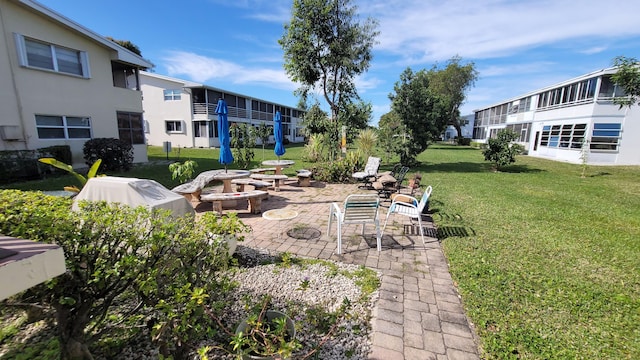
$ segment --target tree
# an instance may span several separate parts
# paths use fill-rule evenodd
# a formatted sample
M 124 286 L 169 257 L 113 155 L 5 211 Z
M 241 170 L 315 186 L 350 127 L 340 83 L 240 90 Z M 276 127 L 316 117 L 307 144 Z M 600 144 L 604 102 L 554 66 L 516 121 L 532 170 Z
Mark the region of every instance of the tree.
M 236 161 L 242 169 L 247 169 L 254 157 L 254 153 L 253 149 L 256 144 L 256 137 L 254 127 L 245 123 L 235 123 L 230 126 L 231 148 Z
M 613 60 L 614 66 L 618 68 L 617 72 L 611 76 L 614 83 L 622 87 L 628 96 L 626 97 L 617 97 L 614 99 L 614 103 L 619 105 L 621 109 L 624 105 L 630 107 L 638 102 L 638 97 L 640 97 L 640 64 L 636 58 L 619 56 Z
M 515 156 L 521 153 L 524 148 L 520 145 L 513 142 L 519 138 L 519 135 L 513 131 L 508 129 L 502 129 L 497 134 L 496 138 L 490 138 L 488 141 L 487 147 L 482 151 L 486 161 L 491 161 L 494 165 L 494 170 L 497 171 L 510 164 L 515 162 Z
M 382 115 L 378 123 L 379 131 L 378 137 L 380 145 L 386 154 L 385 162 L 389 162 L 391 152 L 392 153 L 397 154 L 401 157 L 401 152 L 403 152 L 402 143 L 398 141 L 402 135 L 406 133 L 405 129 L 401 122 L 401 120 L 397 113 L 391 111 L 383 115 Z
M 475 84 L 479 73 L 475 70 L 474 63 L 461 64 L 462 59 L 458 56 L 454 56 L 449 60 L 444 68 L 440 69 L 435 65 L 428 73 L 429 79 L 429 85 L 432 91 L 441 96 L 448 103 L 448 121 L 447 125 L 451 125 L 455 127 L 458 137 L 462 137 L 461 127 L 466 125 L 464 118 L 460 116 L 460 106 L 464 103 L 466 91 Z
M 142 57 L 141 52 L 138 46 L 128 40 L 118 40 L 108 36 L 105 38 L 131 51 L 137 55 L 141 57 Z
M 361 100 L 354 102 L 350 101 L 341 106 L 341 114 L 339 124 L 347 126 L 347 138 L 350 143 L 354 138 L 357 137 L 360 131 L 366 129 L 372 116 L 372 104 L 367 102 Z
M 290 78 L 302 86 L 296 91 L 305 100 L 309 92 L 317 88 L 321 88 L 323 96 L 330 108 L 332 122 L 336 125 L 340 111 L 340 105 L 346 103 L 345 99 L 358 98 L 354 82 L 356 76 L 362 74 L 369 68 L 372 57 L 372 48 L 377 34 L 377 22 L 369 17 L 361 23 L 356 15 L 356 6 L 351 4 L 351 0 L 293 0 L 291 21 L 285 25 L 285 31 L 279 42 L 284 52 L 285 70 Z M 337 149 L 337 138 L 335 145 L 329 148 Z
M 254 129 L 255 133 L 256 136 L 261 140 L 262 146 L 262 160 L 264 161 L 265 146 L 266 144 L 269 140 L 270 135 L 273 134 L 273 128 L 269 126 L 264 122 L 262 122 L 259 126 Z
M 429 89 L 429 78 L 427 72 L 422 70 L 415 73 L 408 67 L 401 75 L 399 80 L 394 87 L 394 92 L 388 96 L 392 102 L 392 110 L 399 116 L 404 131 L 396 141 L 401 141 L 403 149 L 400 153 L 401 163 L 407 166 L 415 164 L 417 155 L 426 149 L 429 143 L 439 138 L 441 133 L 446 129 L 448 117 L 446 102 Z

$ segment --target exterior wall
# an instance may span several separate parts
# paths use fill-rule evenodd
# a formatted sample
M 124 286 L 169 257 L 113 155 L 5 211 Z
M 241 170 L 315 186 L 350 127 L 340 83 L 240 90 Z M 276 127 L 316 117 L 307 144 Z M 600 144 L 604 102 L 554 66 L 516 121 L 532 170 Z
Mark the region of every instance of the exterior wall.
M 544 128 L 550 126 L 581 124 L 586 124 L 585 138 L 591 142 L 595 124 L 622 124 L 617 150 L 606 150 L 588 149 L 587 163 L 593 165 L 640 165 L 640 143 L 636 139 L 640 134 L 640 108 L 637 104 L 630 108 L 620 108 L 612 102 L 611 98 L 598 98 L 603 75 L 614 73 L 615 69 L 607 69 L 602 71 L 594 73 L 524 95 L 524 97 L 532 96 L 531 107 L 529 111 L 509 115 L 500 123 L 486 126 L 485 136 L 474 140 L 482 142 L 486 142 L 493 131 L 505 128 L 511 124 L 530 124 L 528 141 L 522 143 L 528 151 L 528 155 L 579 164 L 583 162 L 581 148 L 569 146 L 541 146 L 541 138 Z M 562 104 L 547 108 L 537 109 L 538 97 L 545 92 L 598 76 L 597 86 L 592 100 L 573 103 Z M 476 112 L 480 115 L 480 111 L 504 105 L 523 97 L 521 96 Z
M 148 145 L 162 146 L 164 141 L 170 141 L 172 148 L 179 147 L 219 147 L 219 139 L 215 137 L 195 137 L 194 121 L 208 121 L 210 126 L 214 126 L 217 122 L 217 115 L 212 112 L 217 100 L 208 99 L 209 113 L 194 113 L 192 106 L 193 99 L 192 92 L 197 89 L 210 89 L 226 94 L 239 96 L 245 98 L 245 109 L 241 109 L 243 113 L 235 114 L 239 112 L 230 108 L 228 120 L 232 123 L 244 123 L 256 126 L 264 122 L 271 127 L 273 115 L 270 116 L 270 120 L 263 120 L 251 119 L 253 100 L 265 101 L 248 96 L 225 91 L 204 85 L 183 80 L 141 71 L 140 77 L 141 87 L 143 94 L 143 101 L 144 115 L 147 126 L 146 136 Z M 285 136 L 292 142 L 304 142 L 304 136 L 296 136 L 296 129 L 301 128 L 300 119 L 292 117 L 289 126 L 289 135 Z M 169 121 L 182 121 L 183 129 L 182 133 L 167 132 L 165 122 Z M 182 89 L 180 100 L 164 100 L 164 90 L 175 90 Z M 195 103 L 204 103 L 206 99 L 198 99 Z M 257 142 L 260 146 L 261 141 L 257 138 Z M 267 102 L 275 106 L 279 104 Z M 271 142 L 273 137 L 269 137 Z
M 3 45 L 0 54 L 0 73 L 3 79 L 13 79 L 13 86 L 3 82 L 2 95 L 0 101 L 2 105 L 2 124 L 15 124 L 20 126 L 24 136 L 24 141 L 12 142 L 0 141 L 0 148 L 9 149 L 33 149 L 55 145 L 70 145 L 73 156 L 73 165 L 77 167 L 85 166 L 82 149 L 86 139 L 39 139 L 34 115 L 67 115 L 87 117 L 91 118 L 91 128 L 92 138 L 119 137 L 116 111 L 122 111 L 142 113 L 141 92 L 113 86 L 111 59 L 117 59 L 117 53 L 83 34 L 65 27 L 47 16 L 9 0 L 0 0 Z M 49 71 L 23 67 L 19 65 L 17 48 L 13 36 L 13 32 L 49 43 L 85 52 L 88 54 L 90 78 L 86 78 Z M 147 162 L 146 145 L 134 145 L 134 162 Z
M 170 141 L 173 147 L 184 147 L 191 148 L 205 145 L 196 145 L 193 133 L 191 102 L 191 96 L 189 91 L 182 90 L 181 95 L 181 100 L 176 100 L 164 101 L 164 89 L 184 89 L 185 83 L 160 78 L 148 76 L 141 74 L 141 89 L 143 94 L 143 98 L 142 102 L 144 110 L 144 116 L 147 127 L 146 131 L 147 143 L 148 145 L 162 146 L 164 141 Z M 166 120 L 181 121 L 183 124 L 183 134 L 167 133 L 165 123 Z

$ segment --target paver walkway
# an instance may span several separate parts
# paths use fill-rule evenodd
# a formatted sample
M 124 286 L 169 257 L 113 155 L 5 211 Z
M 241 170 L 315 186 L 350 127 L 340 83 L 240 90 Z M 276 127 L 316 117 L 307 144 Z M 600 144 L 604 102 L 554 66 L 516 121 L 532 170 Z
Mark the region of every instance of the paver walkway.
M 327 236 L 327 229 L 330 204 L 334 202 L 342 204 L 347 195 L 357 193 L 370 193 L 371 190 L 358 189 L 356 185 L 329 184 L 313 181 L 311 187 L 299 187 L 292 181 L 283 186 L 280 192 L 270 192 L 270 198 L 262 202 L 262 211 L 285 208 L 297 211 L 299 215 L 295 219 L 275 222 L 263 219 L 260 215 L 248 214 L 244 202 L 237 207 L 238 216 L 254 229 L 242 245 L 305 256 L 362 265 L 376 269 L 382 273 L 381 289 L 373 311 L 373 346 L 369 358 L 377 360 L 479 359 L 475 333 L 467 318 L 449 272 L 447 263 L 431 220 L 422 222 L 426 229 L 426 248 L 422 243 L 418 228 L 405 217 L 392 215 L 382 240 L 382 252 L 377 252 L 373 226 L 369 225 L 363 239 L 360 226 L 346 225 L 343 230 L 343 255 L 336 255 L 336 227 L 332 225 L 331 236 Z M 196 211 L 210 211 L 209 204 L 200 204 Z M 386 213 L 384 206 L 379 214 L 382 227 Z

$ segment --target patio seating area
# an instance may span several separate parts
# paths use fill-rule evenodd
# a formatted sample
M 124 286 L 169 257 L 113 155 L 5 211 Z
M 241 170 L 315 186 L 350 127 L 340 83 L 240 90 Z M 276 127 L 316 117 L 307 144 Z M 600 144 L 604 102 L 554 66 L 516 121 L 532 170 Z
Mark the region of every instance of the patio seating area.
M 381 241 L 381 252 L 377 248 L 375 226 L 368 226 L 363 236 L 360 225 L 344 226 L 342 236 L 342 254 L 337 254 L 337 239 L 335 227 L 328 236 L 327 231 L 330 210 L 333 203 L 343 204 L 347 196 L 354 194 L 375 194 L 374 190 L 360 189 L 357 184 L 329 184 L 317 181 L 308 186 L 300 186 L 294 178 L 283 183 L 279 192 L 270 194 L 269 199 L 261 202 L 262 213 L 275 209 L 286 209 L 296 212 L 297 216 L 288 220 L 274 222 L 252 213 L 245 202 L 239 202 L 236 208 L 225 208 L 224 212 L 234 211 L 242 221 L 253 229 L 239 245 L 275 253 L 287 252 L 297 256 L 324 259 L 364 266 L 378 270 L 382 275 L 382 281 L 372 318 L 373 336 L 373 349 L 369 359 L 479 359 L 474 331 L 468 321 L 450 275 L 447 262 L 437 237 L 437 232 L 429 215 L 423 216 L 424 244 L 417 222 L 412 222 L 410 217 L 394 214 L 389 217 Z M 211 211 L 211 204 L 201 204 L 196 207 L 196 213 Z M 378 214 L 381 223 L 386 218 L 388 209 L 380 208 Z

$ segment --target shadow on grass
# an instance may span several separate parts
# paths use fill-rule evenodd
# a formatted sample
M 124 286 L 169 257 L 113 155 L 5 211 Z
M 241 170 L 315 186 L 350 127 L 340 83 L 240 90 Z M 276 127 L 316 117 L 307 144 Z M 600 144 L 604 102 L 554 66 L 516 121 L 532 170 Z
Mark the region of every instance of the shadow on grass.
M 526 165 L 510 165 L 512 166 L 508 166 L 501 169 L 500 172 L 507 173 L 537 173 L 545 171 L 538 168 L 532 168 Z
M 470 162 L 454 162 L 450 163 L 424 164 L 420 168 L 424 167 L 423 171 L 434 172 L 447 172 L 468 173 L 483 172 L 487 172 L 491 171 L 491 166 L 490 164 Z

